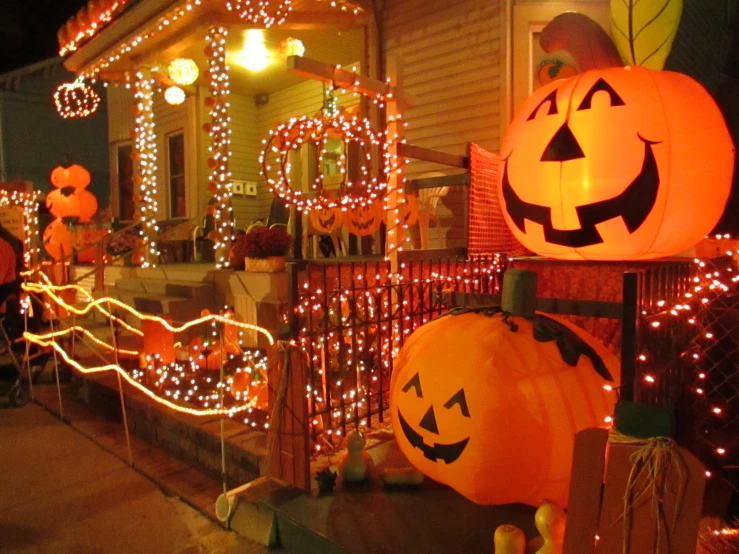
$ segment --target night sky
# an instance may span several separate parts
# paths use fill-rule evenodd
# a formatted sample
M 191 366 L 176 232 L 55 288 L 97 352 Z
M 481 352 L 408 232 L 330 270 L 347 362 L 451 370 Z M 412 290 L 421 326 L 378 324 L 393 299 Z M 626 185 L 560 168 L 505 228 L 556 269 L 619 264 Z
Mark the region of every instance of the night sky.
M 58 55 L 56 33 L 59 27 L 84 4 L 87 0 L 0 0 L 0 74 L 44 59 Z

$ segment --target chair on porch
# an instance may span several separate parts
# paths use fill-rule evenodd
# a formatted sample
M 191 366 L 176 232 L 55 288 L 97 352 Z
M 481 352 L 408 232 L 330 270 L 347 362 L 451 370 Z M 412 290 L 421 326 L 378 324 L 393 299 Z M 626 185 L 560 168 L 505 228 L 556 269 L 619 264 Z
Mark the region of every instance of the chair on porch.
M 418 195 L 419 204 L 418 213 L 418 219 L 421 247 L 424 250 L 429 248 L 429 235 L 430 221 L 433 220 L 436 226 L 437 234 L 438 248 L 443 248 L 440 218 L 438 217 L 437 210 L 440 199 L 448 195 L 450 191 L 450 186 L 445 186 L 418 190 Z M 445 176 L 445 173 L 433 172 L 420 177 L 420 179 Z
M 266 223 L 260 220 L 257 220 L 247 227 L 246 232 L 248 232 L 255 227 L 264 226 L 269 228 L 280 227 L 289 232 L 290 220 L 291 222 L 290 208 L 286 206 L 280 198 L 274 197 L 271 202 L 269 214 Z

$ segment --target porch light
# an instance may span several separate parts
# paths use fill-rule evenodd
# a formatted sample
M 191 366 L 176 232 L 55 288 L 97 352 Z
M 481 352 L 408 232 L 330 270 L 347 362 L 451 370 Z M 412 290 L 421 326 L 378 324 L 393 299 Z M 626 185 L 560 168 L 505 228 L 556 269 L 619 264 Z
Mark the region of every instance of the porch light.
M 168 72 L 170 77 L 176 84 L 184 86 L 193 84 L 197 80 L 199 73 L 199 69 L 196 63 L 192 59 L 184 58 L 178 58 L 173 60 L 168 67 Z
M 175 86 L 171 86 L 166 89 L 164 93 L 164 97 L 167 103 L 171 105 L 181 105 L 186 99 L 186 95 L 183 89 L 179 87 Z
M 235 60 L 242 66 L 251 71 L 257 72 L 262 70 L 269 65 L 271 61 L 269 52 L 264 43 L 264 35 L 262 30 L 256 29 L 252 29 L 247 32 L 246 40 L 242 51 L 234 55 Z

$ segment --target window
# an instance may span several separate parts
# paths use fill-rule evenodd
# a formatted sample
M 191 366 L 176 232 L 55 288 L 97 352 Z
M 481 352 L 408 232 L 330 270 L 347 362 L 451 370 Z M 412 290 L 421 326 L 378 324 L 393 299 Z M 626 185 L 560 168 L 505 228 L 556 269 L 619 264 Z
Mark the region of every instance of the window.
M 184 134 L 180 132 L 167 135 L 168 178 L 169 186 L 170 218 L 186 217 L 187 212 L 186 207 L 185 164 Z
M 116 144 L 116 172 L 118 195 L 118 216 L 120 220 L 127 221 L 133 220 L 135 211 L 134 194 L 134 165 L 132 156 L 133 152 L 133 147 L 131 143 Z

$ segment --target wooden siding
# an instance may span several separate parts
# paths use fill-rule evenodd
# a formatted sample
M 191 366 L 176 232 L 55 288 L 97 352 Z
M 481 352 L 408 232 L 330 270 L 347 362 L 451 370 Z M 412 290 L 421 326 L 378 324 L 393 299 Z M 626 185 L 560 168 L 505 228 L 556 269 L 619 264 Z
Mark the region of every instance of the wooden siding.
M 108 139 L 110 144 L 120 141 L 127 141 L 132 139 L 132 133 L 134 129 L 134 106 L 133 91 L 122 86 L 108 86 L 107 91 Z
M 233 180 L 252 181 L 261 181 L 258 161 L 261 137 L 259 130 L 257 116 L 257 108 L 254 97 L 232 94 L 230 98 L 231 138 L 231 149 L 230 168 Z M 254 197 L 235 195 L 232 199 L 233 212 L 236 228 L 244 228 L 260 217 L 260 196 Z M 206 142 L 208 137 L 203 133 Z
M 462 0 L 455 2 L 436 0 L 400 0 L 389 4 L 382 19 L 385 58 L 395 56 L 401 62 L 405 88 L 417 96 L 418 105 L 406 109 L 406 135 L 408 143 L 459 155 L 466 155 L 468 143 L 474 141 L 486 148 L 495 149 L 499 148 L 500 70 L 501 42 L 500 37 L 500 3 L 487 0 Z M 407 175 L 412 178 L 429 171 L 440 170 L 451 173 L 449 168 L 423 162 L 410 162 L 407 167 Z

